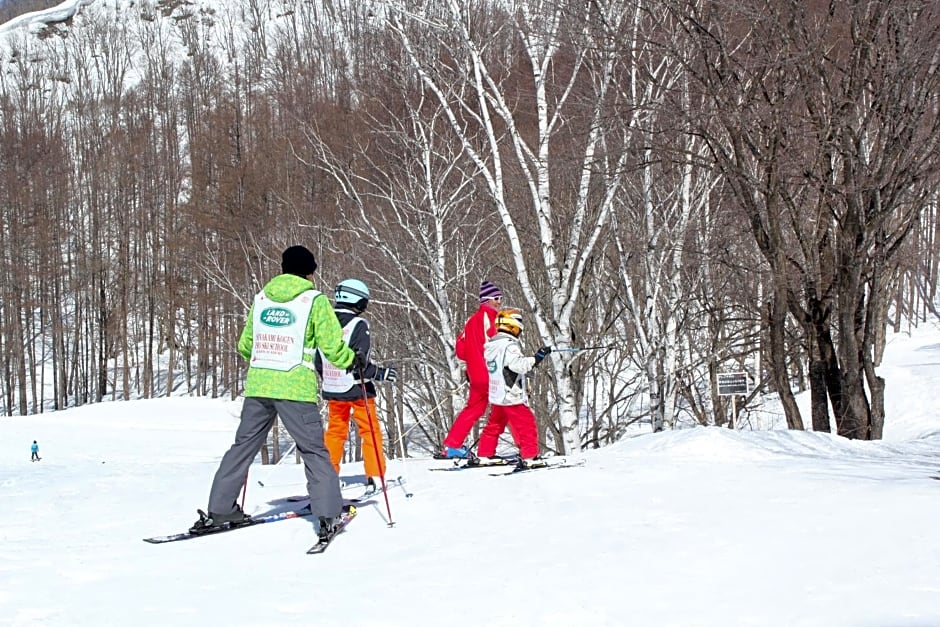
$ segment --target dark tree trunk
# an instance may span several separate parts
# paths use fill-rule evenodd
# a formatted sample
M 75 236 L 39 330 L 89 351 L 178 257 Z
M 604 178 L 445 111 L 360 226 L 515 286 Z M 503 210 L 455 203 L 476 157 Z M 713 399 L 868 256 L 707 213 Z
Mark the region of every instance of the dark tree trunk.
M 871 390 L 871 418 L 870 439 L 875 440 L 882 439 L 883 435 L 885 414 L 884 405 L 884 401 L 885 381 L 882 377 L 874 375 L 874 368 L 871 369 L 872 375 L 868 381 L 869 386 Z
M 815 359 L 810 363 L 809 374 L 810 382 L 812 419 L 813 431 L 830 433 L 830 417 L 828 409 L 828 399 L 826 387 L 826 376 L 827 366 L 823 360 Z
M 829 396 L 837 424 L 841 420 L 844 413 L 844 407 L 842 385 L 842 375 L 836 350 L 828 324 L 819 323 L 816 328 L 817 345 L 821 360 L 824 365 L 825 388 Z
M 784 291 L 778 287 L 770 307 L 769 324 L 771 364 L 775 385 L 785 412 L 788 428 L 798 430 L 804 430 L 802 418 L 791 389 L 786 357 L 785 329 L 787 312 L 785 295 L 780 292 Z

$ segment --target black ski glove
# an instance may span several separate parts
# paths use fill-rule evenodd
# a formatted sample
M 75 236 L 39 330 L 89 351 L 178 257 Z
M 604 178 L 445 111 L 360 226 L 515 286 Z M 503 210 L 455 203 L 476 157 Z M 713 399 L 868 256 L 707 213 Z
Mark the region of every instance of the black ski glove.
M 397 372 L 396 367 L 390 366 L 385 368 L 379 367 L 377 370 L 376 376 L 374 378 L 375 381 L 383 381 L 393 383 L 397 380 Z
M 534 365 L 538 365 L 543 361 L 546 356 L 552 352 L 552 348 L 548 346 L 544 346 L 537 350 L 534 356 L 535 361 Z
M 347 369 L 347 372 L 356 372 L 356 373 L 364 371 L 368 364 L 368 360 L 366 359 L 364 355 L 357 350 L 353 349 L 355 354 L 353 361 Z

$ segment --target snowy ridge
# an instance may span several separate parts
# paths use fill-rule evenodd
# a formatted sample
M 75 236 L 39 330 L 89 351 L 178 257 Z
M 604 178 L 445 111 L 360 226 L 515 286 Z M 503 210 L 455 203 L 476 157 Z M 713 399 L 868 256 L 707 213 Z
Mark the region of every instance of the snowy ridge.
M 26 13 L 0 25 L 0 34 L 20 28 L 25 26 L 31 33 L 40 30 L 50 23 L 62 22 L 72 17 L 83 4 L 88 4 L 95 0 L 65 0 L 59 4 L 49 9 Z

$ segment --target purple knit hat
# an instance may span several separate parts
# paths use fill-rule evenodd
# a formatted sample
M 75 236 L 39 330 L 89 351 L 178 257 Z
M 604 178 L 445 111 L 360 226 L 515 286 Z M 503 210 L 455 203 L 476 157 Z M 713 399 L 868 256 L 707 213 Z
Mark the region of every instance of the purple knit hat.
M 500 289 L 490 281 L 483 281 L 480 286 L 479 299 L 481 304 L 490 300 L 494 300 L 501 299 L 502 293 Z

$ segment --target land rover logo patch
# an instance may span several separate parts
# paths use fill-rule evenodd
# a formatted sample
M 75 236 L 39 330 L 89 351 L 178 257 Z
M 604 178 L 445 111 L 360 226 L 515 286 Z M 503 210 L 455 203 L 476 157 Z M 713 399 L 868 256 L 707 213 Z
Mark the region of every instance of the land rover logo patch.
M 293 313 L 287 309 L 280 307 L 273 307 L 265 309 L 261 312 L 260 319 L 263 324 L 274 327 L 285 327 L 290 325 L 295 321 L 295 317 Z

